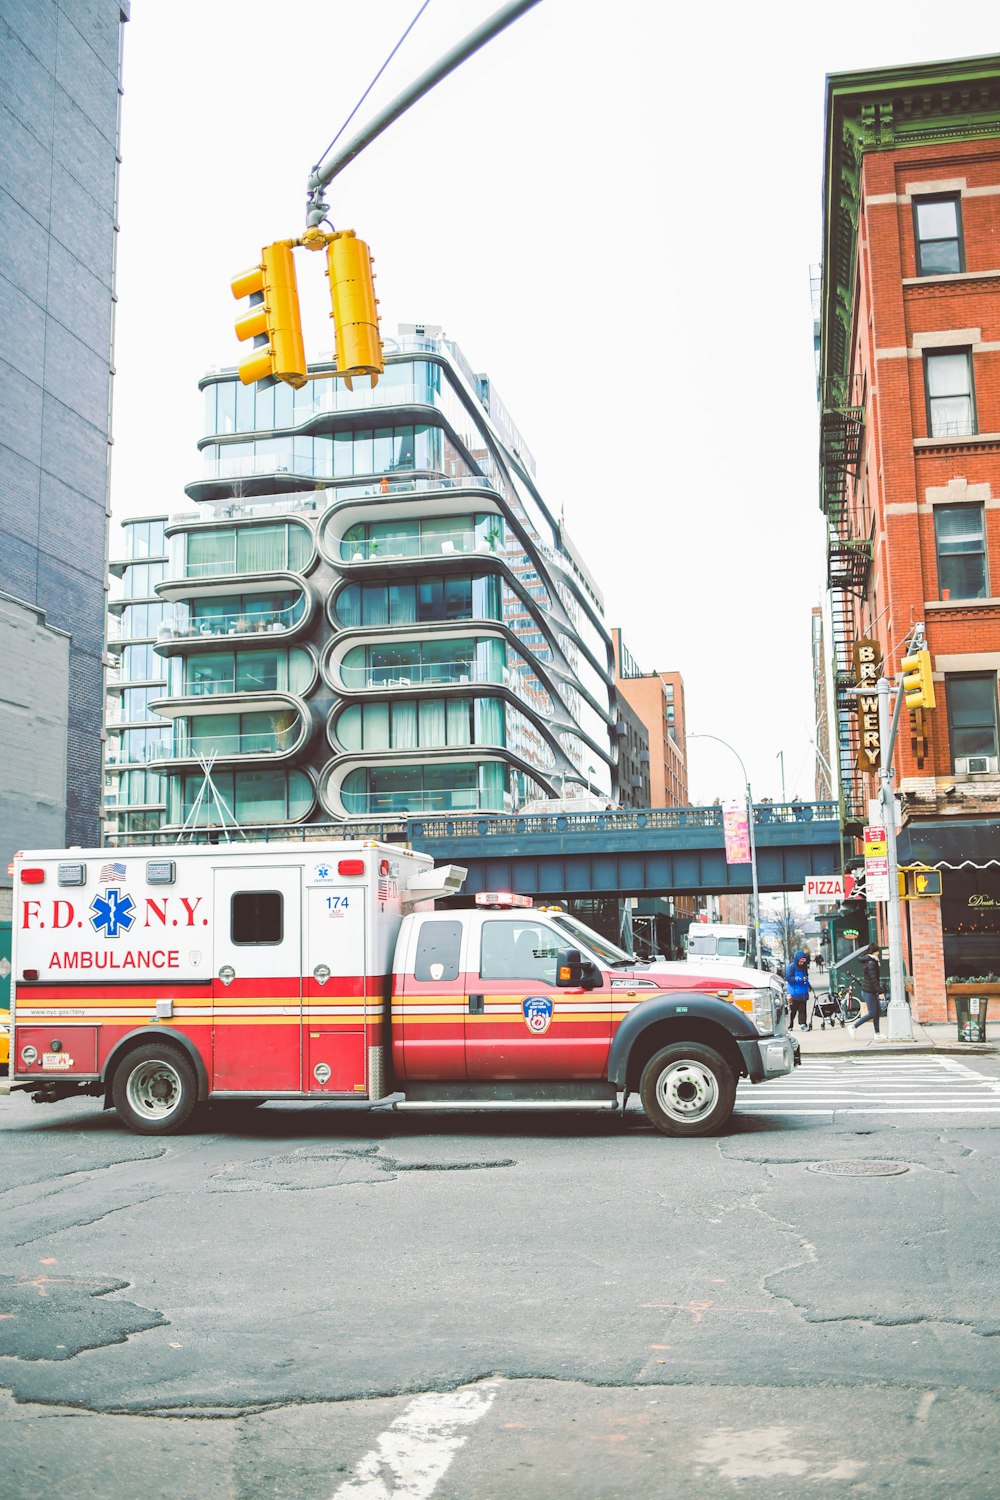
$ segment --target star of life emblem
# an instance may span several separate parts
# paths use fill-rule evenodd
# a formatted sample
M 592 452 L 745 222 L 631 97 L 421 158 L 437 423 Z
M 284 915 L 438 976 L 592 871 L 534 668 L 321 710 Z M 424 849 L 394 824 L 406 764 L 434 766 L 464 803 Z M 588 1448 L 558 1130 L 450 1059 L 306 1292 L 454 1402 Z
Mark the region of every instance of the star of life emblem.
M 108 887 L 103 897 L 99 894 L 95 896 L 90 906 L 91 924 L 95 932 L 101 933 L 107 938 L 117 938 L 123 930 L 128 933 L 135 921 L 135 909 L 133 900 L 128 893 L 121 893 L 117 887 Z
M 545 996 L 525 998 L 522 1004 L 522 1009 L 527 1029 L 535 1035 L 541 1035 L 547 1032 L 551 1023 L 553 1010 L 553 1003 L 551 997 Z

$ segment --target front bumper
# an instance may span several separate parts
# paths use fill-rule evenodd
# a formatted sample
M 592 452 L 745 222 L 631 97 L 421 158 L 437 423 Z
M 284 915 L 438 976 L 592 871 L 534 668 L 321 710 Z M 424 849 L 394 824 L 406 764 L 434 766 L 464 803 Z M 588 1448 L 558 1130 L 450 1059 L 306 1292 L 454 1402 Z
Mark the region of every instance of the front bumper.
M 740 1040 L 738 1044 L 744 1061 L 750 1082 L 757 1083 L 791 1073 L 800 1060 L 797 1044 L 786 1034 L 754 1039 Z

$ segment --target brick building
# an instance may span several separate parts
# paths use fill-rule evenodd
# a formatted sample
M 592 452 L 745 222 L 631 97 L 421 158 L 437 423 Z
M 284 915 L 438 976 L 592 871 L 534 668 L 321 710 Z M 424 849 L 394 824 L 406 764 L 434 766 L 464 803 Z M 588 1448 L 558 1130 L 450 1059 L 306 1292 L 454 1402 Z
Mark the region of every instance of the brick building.
M 615 659 L 615 685 L 619 696 L 645 726 L 648 739 L 649 767 L 649 788 L 648 805 L 655 807 L 686 805 L 688 801 L 688 783 L 683 679 L 678 672 L 641 672 L 621 638 L 621 631 L 615 627 L 611 632 Z
M 882 672 L 894 679 L 914 623 L 925 621 L 937 702 L 934 711 L 903 712 L 895 760 L 901 811 L 898 851 L 901 864 L 922 862 L 942 869 L 943 897 L 905 903 L 903 941 L 918 1020 L 946 1019 L 946 976 L 969 977 L 1000 971 L 1000 777 L 997 682 L 1000 669 L 1000 56 L 831 76 L 827 81 L 822 299 L 820 313 L 821 503 L 827 519 L 840 801 L 846 832 L 857 839 L 876 780 L 860 768 L 854 647 L 861 638 L 877 641 Z

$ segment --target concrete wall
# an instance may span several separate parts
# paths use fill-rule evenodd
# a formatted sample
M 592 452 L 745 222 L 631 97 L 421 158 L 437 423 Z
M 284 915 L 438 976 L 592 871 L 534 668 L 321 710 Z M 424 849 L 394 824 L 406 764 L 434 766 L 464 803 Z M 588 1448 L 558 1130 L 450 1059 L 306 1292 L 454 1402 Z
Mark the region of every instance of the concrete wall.
M 98 843 L 102 730 L 108 459 L 118 146 L 120 39 L 128 4 L 115 0 L 5 0 L 0 10 L 0 590 L 44 611 L 48 625 L 70 632 L 70 697 L 62 747 L 66 825 L 52 841 L 47 811 L 26 842 Z M 24 761 L 14 765 L 6 743 L 7 785 L 26 785 L 41 762 L 48 787 L 48 748 L 30 736 L 17 742 Z M 36 677 L 45 678 L 49 643 L 44 632 L 22 637 L 22 645 L 42 651 Z M 49 808 L 48 791 L 38 806 Z
M 67 632 L 47 626 L 43 612 L 0 593 L 0 754 L 4 768 L 0 780 L 0 889 L 12 885 L 6 868 L 15 850 L 27 847 L 61 847 L 65 841 L 66 815 L 67 733 L 69 724 L 71 639 Z M 8 914 L 0 905 L 0 917 Z

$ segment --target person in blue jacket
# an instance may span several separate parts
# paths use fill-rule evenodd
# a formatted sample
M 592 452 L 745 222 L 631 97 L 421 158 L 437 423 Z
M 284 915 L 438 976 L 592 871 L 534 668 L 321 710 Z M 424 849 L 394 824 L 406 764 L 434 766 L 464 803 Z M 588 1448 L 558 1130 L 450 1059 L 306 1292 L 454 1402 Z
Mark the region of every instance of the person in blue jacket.
M 810 1030 L 807 1020 L 807 1004 L 810 987 L 808 970 L 809 960 L 805 951 L 800 949 L 795 953 L 793 961 L 786 967 L 785 980 L 790 1009 L 789 1030 L 793 1029 L 797 1018 L 802 1030 Z

